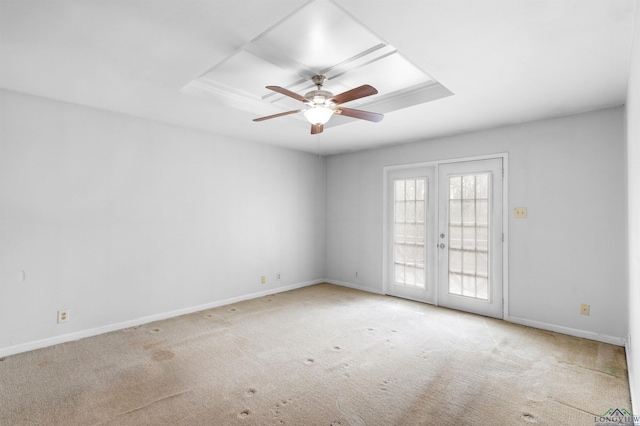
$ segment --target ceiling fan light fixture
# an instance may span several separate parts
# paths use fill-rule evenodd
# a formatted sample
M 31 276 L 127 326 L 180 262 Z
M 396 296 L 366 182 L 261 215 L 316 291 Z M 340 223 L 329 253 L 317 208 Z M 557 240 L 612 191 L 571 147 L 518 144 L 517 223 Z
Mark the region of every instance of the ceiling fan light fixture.
M 331 117 L 334 113 L 333 109 L 325 107 L 324 105 L 316 105 L 306 110 L 304 113 L 305 118 L 312 124 L 318 125 L 327 123 Z
M 266 86 L 266 88 L 301 102 L 308 107 L 303 113 L 305 117 L 311 125 L 311 135 L 315 134 L 322 133 L 324 126 L 330 119 L 333 114 L 339 114 L 343 116 L 375 122 L 379 122 L 384 116 L 381 114 L 343 107 L 338 105 L 379 93 L 374 87 L 366 84 L 347 91 L 334 96 L 331 92 L 322 89 L 322 85 L 326 78 L 321 75 L 316 75 L 311 79 L 318 88 L 307 93 L 304 97 L 288 89 L 277 86 Z M 254 118 L 254 122 L 264 121 L 274 118 L 295 114 L 303 110 L 292 110 L 264 117 Z

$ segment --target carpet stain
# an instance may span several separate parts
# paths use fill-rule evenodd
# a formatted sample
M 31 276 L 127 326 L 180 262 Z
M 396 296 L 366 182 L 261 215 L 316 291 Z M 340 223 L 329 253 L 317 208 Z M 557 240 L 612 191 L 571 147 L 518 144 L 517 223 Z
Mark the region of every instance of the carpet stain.
M 310 365 L 314 363 L 316 361 L 312 358 L 309 358 L 304 362 L 308 365 Z
M 203 316 L 206 318 L 212 318 L 213 315 L 211 314 L 207 314 Z
M 253 388 L 249 388 L 245 393 L 245 396 L 250 397 L 255 396 L 257 392 L 257 390 Z
M 339 346 L 335 346 L 334 345 L 333 350 L 338 351 L 340 351 L 342 348 Z
M 526 421 L 533 423 L 537 422 L 536 421 L 534 416 L 528 413 L 524 413 L 522 416 L 522 418 Z
M 238 309 L 234 308 L 232 308 L 228 310 L 230 311 L 228 312 L 234 312 Z
M 243 410 L 240 414 L 239 412 L 238 418 L 243 419 L 247 418 L 250 414 L 250 411 L 248 410 Z
M 143 350 L 148 350 L 158 346 L 163 343 L 162 341 L 158 341 L 156 342 L 150 343 L 143 346 Z
M 160 331 L 160 329 L 158 328 L 153 329 L 151 331 L 152 333 L 156 333 Z
M 37 364 L 38 366 L 42 368 L 53 364 L 54 362 L 53 360 L 49 359 L 42 361 Z
M 174 358 L 175 354 L 171 351 L 167 350 L 159 350 L 152 353 L 152 359 L 157 362 L 169 360 L 173 358 Z

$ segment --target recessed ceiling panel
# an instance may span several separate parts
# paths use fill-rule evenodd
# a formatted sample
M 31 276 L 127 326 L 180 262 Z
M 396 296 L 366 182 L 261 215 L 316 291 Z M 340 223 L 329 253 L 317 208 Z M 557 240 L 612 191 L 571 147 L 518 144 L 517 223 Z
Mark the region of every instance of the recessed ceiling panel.
M 301 95 L 315 88 L 310 79 L 320 72 L 328 78 L 323 89 L 338 94 L 367 83 L 378 90 L 378 94 L 349 103 L 350 107 L 363 107 L 373 112 L 387 113 L 400 109 L 452 95 L 449 91 L 423 71 L 330 0 L 312 0 L 221 62 L 213 65 L 211 69 L 182 89 L 184 93 L 199 95 L 218 100 L 232 107 L 255 113 L 257 117 L 306 107 L 300 102 L 264 88 L 269 85 L 283 87 Z M 277 119 L 285 121 L 300 118 L 303 114 L 293 114 Z M 332 124 L 337 125 L 353 121 L 350 117 Z
M 250 53 L 241 49 L 235 54 L 206 73 L 199 78 L 200 81 L 220 86 L 220 88 L 228 90 L 237 91 L 243 93 L 247 96 L 259 98 L 256 94 L 265 90 L 265 81 L 289 81 L 296 76 L 291 72 L 271 63 L 264 61 Z M 257 72 L 262 77 L 256 78 Z
M 330 1 L 314 1 L 254 41 L 258 45 L 275 50 L 287 56 L 317 73 L 323 72 L 327 67 L 341 63 L 357 56 L 381 43 L 380 39 L 376 37 Z
M 406 60 L 400 53 L 395 53 L 361 67 L 355 68 L 338 77 L 339 81 L 347 86 L 356 87 L 366 82 L 375 86 L 379 93 L 384 94 L 388 94 L 420 84 L 424 84 L 433 82 L 430 76 Z

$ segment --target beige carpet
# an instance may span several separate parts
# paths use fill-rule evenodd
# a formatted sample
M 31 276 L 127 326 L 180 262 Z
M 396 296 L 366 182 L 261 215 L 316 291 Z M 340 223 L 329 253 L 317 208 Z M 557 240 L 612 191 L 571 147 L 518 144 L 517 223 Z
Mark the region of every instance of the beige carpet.
M 322 284 L 4 358 L 0 363 L 0 425 L 444 425 L 594 425 L 594 417 L 613 407 L 631 410 L 624 348 L 539 330 L 405 300 Z

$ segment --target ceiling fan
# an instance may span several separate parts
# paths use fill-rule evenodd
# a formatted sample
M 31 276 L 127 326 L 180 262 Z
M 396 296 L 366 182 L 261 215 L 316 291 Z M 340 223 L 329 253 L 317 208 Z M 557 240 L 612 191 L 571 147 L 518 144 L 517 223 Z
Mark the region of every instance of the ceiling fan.
M 303 111 L 305 117 L 311 124 L 311 134 L 317 134 L 323 132 L 323 127 L 329 120 L 333 114 L 339 114 L 344 116 L 376 122 L 380 121 L 384 118 L 383 114 L 347 108 L 338 105 L 372 95 L 379 93 L 375 88 L 369 85 L 363 85 L 334 96 L 331 92 L 321 89 L 326 79 L 323 75 L 317 75 L 312 78 L 313 83 L 317 86 L 317 90 L 313 90 L 307 93 L 303 96 L 284 88 L 277 86 L 266 86 L 266 88 L 300 101 L 305 104 L 309 108 L 289 111 L 254 119 L 253 121 L 257 122 L 293 114 Z

